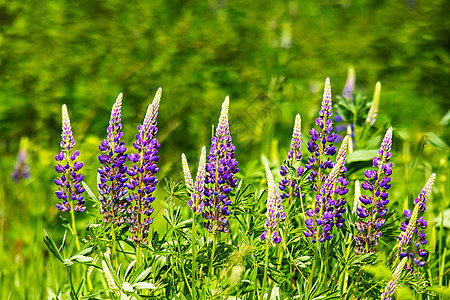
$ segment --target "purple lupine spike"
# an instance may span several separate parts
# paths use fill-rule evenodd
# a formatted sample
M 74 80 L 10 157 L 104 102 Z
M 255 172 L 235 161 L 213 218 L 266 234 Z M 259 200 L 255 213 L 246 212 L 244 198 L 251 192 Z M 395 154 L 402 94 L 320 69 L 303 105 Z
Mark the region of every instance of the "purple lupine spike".
M 336 123 L 335 130 L 338 134 L 335 142 L 340 142 L 345 134 L 346 132 L 350 137 L 351 141 L 349 145 L 349 150 L 351 154 L 354 147 L 354 136 L 355 138 L 354 129 L 354 124 L 352 123 L 345 122 L 341 116 L 337 114 L 334 119 Z M 355 71 L 353 67 L 349 67 L 348 70 L 346 83 L 342 93 L 342 97 L 347 99 L 351 102 L 353 102 L 353 95 L 355 88 Z M 343 135 L 339 134 L 343 131 Z
M 414 272 L 419 267 L 423 267 L 426 262 L 425 257 L 427 253 L 424 248 L 428 241 L 427 241 L 424 229 L 428 228 L 428 223 L 423 216 L 418 216 L 426 211 L 426 203 L 429 196 L 437 174 L 433 173 L 421 191 L 418 197 L 414 199 L 415 206 L 413 212 L 408 209 L 404 211 L 405 221 L 400 225 L 401 233 L 398 238 L 400 246 L 398 248 L 399 253 L 397 254 L 401 257 L 408 257 L 407 271 Z
M 263 241 L 270 237 L 272 243 L 277 244 L 281 242 L 281 238 L 278 234 L 278 227 L 280 222 L 286 220 L 286 214 L 283 210 L 283 207 L 281 202 L 281 198 L 278 193 L 274 179 L 271 171 L 268 165 L 266 163 L 265 168 L 266 176 L 268 187 L 267 209 L 266 216 L 267 218 L 264 226 L 266 230 L 262 233 L 261 238 Z
M 342 93 L 342 97 L 347 98 L 351 101 L 353 101 L 353 94 L 355 87 L 355 71 L 353 67 L 349 67 L 345 86 Z
M 305 171 L 304 167 L 296 164 L 302 160 L 301 147 L 301 119 L 299 114 L 297 114 L 295 120 L 294 128 L 289 152 L 285 164 L 280 167 L 281 169 L 280 174 L 284 177 L 279 183 L 279 188 L 281 191 L 280 199 L 284 199 L 288 198 L 290 203 L 294 197 L 301 198 L 301 193 L 300 186 L 296 182 L 295 177 L 299 177 L 303 175 Z M 294 178 L 288 171 L 287 167 L 295 169 L 296 173 Z
M 204 189 L 206 170 L 206 149 L 203 145 L 201 152 L 201 154 L 195 184 L 193 190 L 194 190 L 191 196 L 191 200 L 189 201 L 189 205 L 192 209 L 194 213 L 202 213 L 205 204 L 203 200 L 204 194 Z
M 66 105 L 62 105 L 62 140 L 60 145 L 63 149 L 59 154 L 55 156 L 56 161 L 58 162 L 55 167 L 56 171 L 61 175 L 54 180 L 59 189 L 55 192 L 56 196 L 62 201 L 55 206 L 63 212 L 72 210 L 80 212 L 84 212 L 87 208 L 83 206 L 85 202 L 82 194 L 85 190 L 81 183 L 83 176 L 79 172 L 83 165 L 83 163 L 76 160 L 79 155 L 79 151 L 77 150 L 72 153 L 75 142 L 71 128 L 70 121 Z
M 107 132 L 107 138 L 102 141 L 99 148 L 102 153 L 98 156 L 101 166 L 97 169 L 100 181 L 98 185 L 99 196 L 102 206 L 98 209 L 103 216 L 103 222 L 112 226 L 121 226 L 125 221 L 126 212 L 128 203 L 125 198 L 127 192 L 126 187 L 126 183 L 128 179 L 126 175 L 127 167 L 124 165 L 127 159 L 125 143 L 122 139 L 123 135 L 121 120 L 121 111 L 123 95 L 121 92 L 117 98 L 112 108 L 111 115 Z
M 396 267 L 391 279 L 388 283 L 384 291 L 381 296 L 383 300 L 391 300 L 391 296 L 392 296 L 396 289 L 396 286 L 400 278 L 400 276 L 405 267 L 406 263 L 406 258 L 405 256 Z
M 148 244 L 147 240 L 149 228 L 154 219 L 150 217 L 154 210 L 151 204 L 155 199 L 153 193 L 159 180 L 154 176 L 159 170 L 156 163 L 159 159 L 158 152 L 160 145 L 156 135 L 158 131 L 156 118 L 157 117 L 162 90 L 160 87 L 155 96 L 153 101 L 149 106 L 142 125 L 138 125 L 138 133 L 136 136 L 136 141 L 133 145 L 137 152 L 129 155 L 128 159 L 132 162 L 132 166 L 126 171 L 130 178 L 130 182 L 126 184 L 129 190 L 127 197 L 129 204 L 127 211 L 129 217 L 127 221 L 130 225 L 129 230 L 131 234 L 128 238 L 131 242 Z
M 330 81 L 328 77 L 326 79 L 322 104 L 321 108 L 319 112 L 319 116 L 316 120 L 316 124 L 319 128 L 319 132 L 315 127 L 310 130 L 311 139 L 308 143 L 308 150 L 311 154 L 306 165 L 305 164 L 306 169 L 311 170 L 308 180 L 313 182 L 313 188 L 316 192 L 320 187 L 320 183 L 326 178 L 326 169 L 333 169 L 333 163 L 330 157 L 336 155 L 336 149 L 333 143 L 336 139 L 336 135 L 333 131 L 333 122 L 331 118 L 332 114 L 331 91 Z
M 306 237 L 311 237 L 314 244 L 318 240 L 322 243 L 333 238 L 332 229 L 334 225 L 334 221 L 336 216 L 336 209 L 335 211 L 336 202 L 333 198 L 333 194 L 335 193 L 335 187 L 337 182 L 337 178 L 341 172 L 345 160 L 342 158 L 338 161 L 337 161 L 333 168 L 326 178 L 316 198 L 315 207 L 306 211 L 306 215 L 310 218 L 305 218 L 305 222 L 307 229 L 303 232 Z
M 12 175 L 11 173 L 12 178 L 16 184 L 18 183 L 21 178 L 25 179 L 30 177 L 30 168 L 28 164 L 27 153 L 25 146 L 20 146 L 16 162 L 14 166 L 14 169 Z
M 365 190 L 368 195 L 361 195 L 360 200 L 362 205 L 357 210 L 357 214 L 359 219 L 355 224 L 358 232 L 355 236 L 356 246 L 355 250 L 357 254 L 376 252 L 375 248 L 382 233 L 381 227 L 386 223 L 385 216 L 387 212 L 386 206 L 389 202 L 388 197 L 388 191 L 391 186 L 390 182 L 392 171 L 392 162 L 390 162 L 392 141 L 392 127 L 387 130 L 379 151 L 373 160 L 373 164 L 374 170 L 367 169 L 365 172 L 365 181 L 361 183 L 361 187 Z
M 347 149 L 349 142 L 349 136 L 347 135 L 344 139 L 338 152 L 336 160 L 338 161 L 342 160 L 343 162 L 339 176 L 337 180 L 336 187 L 334 192 L 336 197 L 335 204 L 335 225 L 337 228 L 341 228 L 345 220 L 344 221 L 343 215 L 346 211 L 346 207 L 347 201 L 345 200 L 345 196 L 348 192 L 348 187 L 349 182 L 345 176 L 347 169 L 345 166 L 345 162 Z
M 210 233 L 224 232 L 228 232 L 228 217 L 230 213 L 229 205 L 231 201 L 228 195 L 237 184 L 237 180 L 235 176 L 239 169 L 237 167 L 238 162 L 235 158 L 235 151 L 236 149 L 232 143 L 228 121 L 228 117 L 229 97 L 227 96 L 222 105 L 222 109 L 215 135 L 211 141 L 211 146 L 209 154 L 207 158 L 206 171 L 204 198 L 205 204 L 205 208 L 202 215 L 206 220 L 204 225 Z

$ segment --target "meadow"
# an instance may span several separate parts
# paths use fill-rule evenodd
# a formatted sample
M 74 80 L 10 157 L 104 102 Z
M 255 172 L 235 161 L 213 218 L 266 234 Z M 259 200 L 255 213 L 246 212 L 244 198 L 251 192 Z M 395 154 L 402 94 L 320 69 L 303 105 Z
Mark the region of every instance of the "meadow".
M 0 116 L 0 175 L 0 299 L 389 299 L 444 299 L 449 297 L 450 190 L 450 114 L 445 84 L 449 79 L 449 50 L 445 38 L 450 30 L 445 2 L 433 1 L 428 5 L 413 1 L 374 4 L 369 1 L 327 1 L 307 4 L 295 1 L 250 3 L 194 0 L 188 5 L 159 1 L 143 4 L 127 5 L 113 1 L 72 3 L 27 1 L 2 4 Z

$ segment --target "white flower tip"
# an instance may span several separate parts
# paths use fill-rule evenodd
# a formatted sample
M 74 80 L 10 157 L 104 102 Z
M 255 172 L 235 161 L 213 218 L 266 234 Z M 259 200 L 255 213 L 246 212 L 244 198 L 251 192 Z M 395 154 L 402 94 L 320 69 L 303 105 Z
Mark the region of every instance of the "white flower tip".
M 274 180 L 273 175 L 268 164 L 265 164 L 265 170 L 267 182 L 269 187 L 270 187 L 274 184 Z
M 159 87 L 155 95 L 153 102 L 154 103 L 158 106 L 161 98 L 162 93 L 162 89 L 163 88 Z
M 206 160 L 206 148 L 207 147 L 203 146 L 201 151 L 200 160 L 200 164 L 205 164 Z

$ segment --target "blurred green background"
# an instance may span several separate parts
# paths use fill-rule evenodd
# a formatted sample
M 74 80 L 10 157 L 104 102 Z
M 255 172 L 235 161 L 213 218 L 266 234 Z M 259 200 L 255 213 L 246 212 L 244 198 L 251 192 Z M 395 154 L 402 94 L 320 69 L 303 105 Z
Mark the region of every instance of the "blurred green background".
M 0 280 L 6 297 L 10 290 L 27 295 L 46 295 L 46 285 L 56 289 L 56 283 L 39 274 L 51 272 L 52 266 L 42 245 L 42 227 L 59 234 L 61 230 L 53 192 L 54 155 L 58 153 L 61 130 L 61 104 L 67 104 L 74 134 L 83 161 L 85 180 L 95 188 L 98 145 L 105 136 L 111 108 L 119 92 L 124 92 L 122 115 L 125 142 L 130 145 L 157 88 L 162 86 L 163 92 L 158 119 L 159 124 L 161 179 L 166 176 L 181 180 L 180 154 L 184 151 L 194 167 L 201 145 L 209 145 L 212 125 L 217 123 L 222 100 L 230 95 L 230 127 L 243 173 L 251 174 L 249 164 L 264 154 L 277 160 L 277 142 L 283 153 L 288 147 L 295 115 L 301 113 L 305 135 L 319 108 L 325 76 L 330 76 L 334 96 L 343 91 L 348 66 L 353 65 L 356 71 L 356 89 L 371 97 L 376 80 L 382 83 L 380 114 L 394 126 L 399 143 L 394 143 L 400 165 L 422 160 L 430 169 L 443 168 L 440 180 L 448 191 L 448 116 L 450 92 L 447 86 L 450 80 L 450 7 L 447 1 L 350 1 L 225 1 L 164 1 L 54 1 L 0 1 L 0 225 L 1 261 Z M 31 178 L 15 184 L 10 177 L 19 148 L 20 138 L 28 138 L 28 150 Z M 420 157 L 414 157 L 415 149 L 423 143 L 426 132 L 434 132 L 445 144 L 420 151 Z M 421 173 L 417 186 L 414 181 L 404 189 L 415 194 L 424 177 Z M 22 278 L 34 278 L 39 284 L 26 286 Z

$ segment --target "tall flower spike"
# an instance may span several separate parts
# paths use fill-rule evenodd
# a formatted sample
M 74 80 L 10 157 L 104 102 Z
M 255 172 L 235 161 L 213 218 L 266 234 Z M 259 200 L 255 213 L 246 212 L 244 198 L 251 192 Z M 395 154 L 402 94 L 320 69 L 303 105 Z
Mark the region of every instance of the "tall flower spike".
M 222 105 L 222 109 L 215 135 L 212 138 L 210 151 L 207 158 L 206 171 L 204 198 L 205 208 L 202 215 L 207 221 L 203 224 L 208 231 L 215 234 L 219 232 L 228 232 L 228 218 L 230 211 L 228 207 L 231 201 L 228 195 L 237 184 L 237 180 L 234 175 L 238 172 L 237 166 L 238 162 L 235 158 L 235 148 L 232 141 L 229 129 L 228 116 L 229 99 L 227 95 Z
M 395 270 L 390 281 L 388 283 L 384 291 L 381 296 L 383 300 L 390 300 L 392 296 L 396 289 L 396 286 L 400 278 L 401 273 L 404 269 L 406 262 L 406 257 L 400 261 Z
M 159 159 L 158 152 L 160 145 L 156 135 L 158 131 L 157 124 L 157 117 L 162 90 L 163 89 L 159 88 L 152 103 L 148 107 L 147 112 L 142 125 L 138 125 L 138 132 L 136 135 L 136 140 L 133 145 L 137 152 L 128 155 L 128 159 L 131 161 L 132 165 L 127 172 L 130 177 L 130 181 L 127 185 L 129 192 L 127 198 L 129 205 L 127 210 L 128 216 L 127 222 L 131 224 L 129 230 L 131 234 L 127 239 L 138 244 L 141 243 L 148 244 L 147 240 L 149 228 L 154 219 L 150 217 L 154 209 L 150 204 L 155 200 L 153 193 L 159 180 L 154 176 L 159 170 L 156 164 Z
M 127 167 L 124 165 L 127 159 L 125 143 L 122 139 L 123 135 L 121 120 L 121 111 L 123 95 L 121 92 L 117 98 L 112 108 L 111 115 L 107 132 L 107 138 L 103 140 L 99 146 L 101 153 L 98 158 L 101 165 L 97 170 L 99 174 L 100 183 L 98 184 L 99 198 L 102 204 L 99 210 L 103 217 L 103 222 L 112 226 L 119 226 L 125 222 L 126 215 L 126 211 L 128 203 L 125 198 L 127 192 L 126 187 L 126 183 L 128 179 L 126 175 Z
M 357 214 L 359 219 L 356 223 L 356 227 L 358 232 L 355 236 L 356 247 L 355 250 L 357 254 L 375 252 L 375 248 L 382 233 L 381 227 L 386 223 L 385 216 L 387 212 L 386 206 L 389 202 L 388 197 L 388 191 L 391 186 L 390 184 L 392 171 L 392 162 L 390 162 L 392 141 L 392 127 L 387 130 L 380 148 L 373 160 L 373 164 L 374 170 L 367 169 L 365 172 L 365 180 L 361 185 L 362 189 L 369 195 L 363 195 L 359 198 L 362 204 L 357 210 Z
M 286 214 L 283 210 L 281 199 L 278 193 L 274 180 L 273 175 L 268 165 L 266 163 L 265 167 L 266 177 L 268 186 L 268 190 L 267 207 L 265 227 L 266 230 L 262 233 L 261 238 L 263 241 L 270 237 L 272 243 L 281 243 L 281 237 L 279 236 L 277 231 L 279 222 L 286 220 Z
M 182 166 L 185 180 L 185 184 L 188 190 L 193 190 L 194 186 L 190 171 L 188 163 L 186 157 L 184 153 L 183 152 L 181 157 L 182 159 Z
M 374 126 L 373 125 L 376 120 L 380 99 L 381 88 L 381 84 L 379 81 L 376 84 L 373 99 L 366 121 L 366 125 Z
M 349 153 L 353 152 L 354 143 L 353 141 L 355 136 L 354 133 L 354 123 L 345 122 L 341 115 L 336 114 L 334 120 L 336 123 L 335 129 L 338 134 L 335 142 L 339 142 L 342 140 L 343 136 L 340 135 L 340 132 L 346 133 L 350 136 Z M 355 71 L 353 67 L 349 67 L 348 70 L 346 83 L 342 93 L 342 97 L 349 100 L 351 102 L 353 102 L 353 95 L 355 88 Z
M 359 180 L 355 180 L 355 188 L 354 203 L 352 213 L 355 214 L 356 214 L 357 210 L 360 206 L 361 203 L 359 199 L 361 196 L 360 184 Z
M 302 159 L 301 148 L 301 119 L 299 114 L 297 114 L 295 120 L 294 128 L 289 152 L 287 158 L 284 163 L 280 168 L 280 174 L 284 177 L 279 183 L 279 187 L 281 191 L 281 199 L 285 199 L 288 198 L 290 203 L 294 197 L 299 198 L 301 197 L 301 193 L 300 186 L 296 182 L 295 177 L 300 177 L 305 173 L 305 168 L 298 164 Z M 289 173 L 288 168 L 295 169 L 295 176 L 293 176 Z
M 342 97 L 350 99 L 352 102 L 353 100 L 353 92 L 355 88 L 355 71 L 354 67 L 349 67 L 348 70 L 347 78 L 345 86 L 342 93 Z
M 335 193 L 335 187 L 337 178 L 341 172 L 344 162 L 342 157 L 334 166 L 331 172 L 329 173 L 316 198 L 315 208 L 307 210 L 306 214 L 309 218 L 304 221 L 307 228 L 304 232 L 304 236 L 312 238 L 312 242 L 316 243 L 318 239 L 322 243 L 333 238 L 332 229 L 333 228 L 336 215 L 336 209 L 335 211 L 336 202 L 333 198 L 333 194 Z
M 346 207 L 347 201 L 345 200 L 345 196 L 348 192 L 348 187 L 349 182 L 346 178 L 345 175 L 348 169 L 345 167 L 345 163 L 347 148 L 349 144 L 349 136 L 347 135 L 344 139 L 338 152 L 336 160 L 339 161 L 343 160 L 342 166 L 337 181 L 335 191 L 334 190 L 336 200 L 335 201 L 335 225 L 337 228 L 341 228 L 345 220 L 344 221 L 343 215 L 346 211 Z
M 408 271 L 413 272 L 419 267 L 423 267 L 426 262 L 425 257 L 427 253 L 424 248 L 428 241 L 427 241 L 424 229 L 427 229 L 428 223 L 423 216 L 418 217 L 426 211 L 426 203 L 429 196 L 437 174 L 433 173 L 421 191 L 418 197 L 414 199 L 415 206 L 413 212 L 409 210 L 405 210 L 404 213 L 406 219 L 401 225 L 401 233 L 399 237 L 399 257 L 408 257 Z
M 326 176 L 326 169 L 333 169 L 333 163 L 330 157 L 334 156 L 336 153 L 336 149 L 333 143 L 336 139 L 336 135 L 333 131 L 333 123 L 331 117 L 332 116 L 331 91 L 330 81 L 328 77 L 326 79 L 322 104 L 321 108 L 319 112 L 319 116 L 316 120 L 316 125 L 319 127 L 319 131 L 313 128 L 309 131 L 311 139 L 308 143 L 308 150 L 311 154 L 305 167 L 309 170 L 311 170 L 308 180 L 312 182 L 314 190 L 320 189 L 320 186 Z
M 72 153 L 71 151 L 75 144 L 68 113 L 65 103 L 62 107 L 62 140 L 60 145 L 63 149 L 55 158 L 57 162 L 55 169 L 61 175 L 53 181 L 59 187 L 55 194 L 61 202 L 55 206 L 63 212 L 72 210 L 80 212 L 85 212 L 86 207 L 82 206 L 85 204 L 83 193 L 85 189 L 82 187 L 81 182 L 83 178 L 79 171 L 83 167 L 83 163 L 76 160 L 79 155 L 79 151 L 77 150 Z
M 193 187 L 194 191 L 191 195 L 191 200 L 189 201 L 189 205 L 193 210 L 194 213 L 199 212 L 197 213 L 202 213 L 205 204 L 203 200 L 204 194 L 204 189 L 206 170 L 206 149 L 203 145 L 201 152 L 196 180 L 194 188 Z
M 14 166 L 14 169 L 12 175 L 11 173 L 12 178 L 16 184 L 18 183 L 21 178 L 25 178 L 23 179 L 29 178 L 30 174 L 30 168 L 28 164 L 27 151 L 27 139 L 21 138 L 20 143 L 19 150 L 16 162 Z

